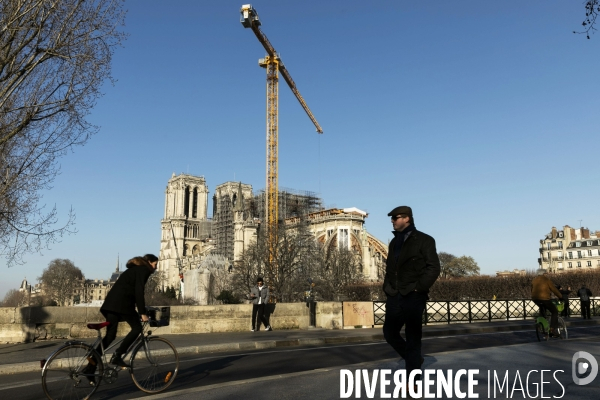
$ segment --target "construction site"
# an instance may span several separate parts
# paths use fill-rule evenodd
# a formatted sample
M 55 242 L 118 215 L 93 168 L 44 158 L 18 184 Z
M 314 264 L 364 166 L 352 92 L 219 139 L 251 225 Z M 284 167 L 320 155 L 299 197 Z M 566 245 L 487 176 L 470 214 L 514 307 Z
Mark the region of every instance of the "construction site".
M 290 73 L 266 35 L 260 28 L 262 24 L 257 12 L 249 3 L 240 8 L 242 26 L 252 31 L 267 54 L 259 60 L 259 67 L 266 69 L 266 184 L 264 189 L 254 192 L 251 185 L 240 182 L 226 182 L 216 186 L 212 198 L 212 217 L 208 216 L 208 188 L 205 178 L 186 174 L 173 175 L 167 184 L 164 216 L 161 222 L 161 246 L 158 269 L 167 277 L 163 286 L 172 286 L 183 290 L 184 275 L 202 269 L 203 277 L 190 277 L 192 282 L 203 282 L 210 287 L 210 280 L 207 275 L 220 273 L 224 270 L 231 271 L 247 247 L 260 236 L 266 239 L 270 260 L 267 264 L 271 269 L 276 256 L 279 226 L 294 226 L 304 220 L 317 241 L 323 245 L 352 250 L 361 258 L 361 273 L 370 279 L 380 279 L 378 267 L 387 256 L 386 245 L 366 232 L 364 224 L 368 214 L 356 208 L 326 210 L 319 195 L 313 192 L 278 188 L 279 80 L 281 76 L 313 124 L 318 134 L 322 134 L 323 130 L 300 93 Z M 206 264 L 205 259 L 211 255 L 213 263 Z M 211 296 L 197 295 L 198 298 L 206 299 Z

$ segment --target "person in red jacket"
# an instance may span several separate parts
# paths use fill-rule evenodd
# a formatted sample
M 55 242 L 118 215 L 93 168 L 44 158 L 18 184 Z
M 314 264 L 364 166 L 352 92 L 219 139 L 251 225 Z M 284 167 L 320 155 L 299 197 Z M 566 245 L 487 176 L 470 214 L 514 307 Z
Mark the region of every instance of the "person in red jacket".
M 157 267 L 158 259 L 154 254 L 147 254 L 142 257 L 134 257 L 126 263 L 127 270 L 122 273 L 108 293 L 100 311 L 110 324 L 102 341 L 103 347 L 99 345 L 96 351 L 102 356 L 102 349 L 106 349 L 115 339 L 119 322 L 124 321 L 128 323 L 131 329 L 113 354 L 110 363 L 125 368 L 130 368 L 121 357 L 142 331 L 141 321 L 148 322 L 144 296 L 145 284 Z M 84 369 L 83 374 L 91 374 L 95 372 L 96 366 L 91 363 Z M 94 383 L 93 375 L 88 378 L 93 385 Z

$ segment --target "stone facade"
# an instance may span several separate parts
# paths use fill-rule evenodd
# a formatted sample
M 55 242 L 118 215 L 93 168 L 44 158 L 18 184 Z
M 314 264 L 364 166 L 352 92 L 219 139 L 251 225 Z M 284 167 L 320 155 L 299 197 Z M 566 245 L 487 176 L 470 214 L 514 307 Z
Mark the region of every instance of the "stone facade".
M 40 339 L 92 338 L 96 336 L 96 330 L 87 329 L 86 323 L 103 321 L 104 317 L 99 311 L 99 307 L 30 307 L 16 308 L 0 307 L 0 342 L 29 342 Z M 252 305 L 248 304 L 232 305 L 186 306 L 174 306 L 169 309 L 170 320 L 168 325 L 152 329 L 157 334 L 182 334 L 216 332 L 248 331 L 250 326 Z M 276 329 L 307 329 L 309 324 L 309 311 L 304 303 L 267 304 L 267 311 L 270 315 L 270 323 Z M 343 328 L 342 313 L 342 303 L 330 302 L 318 302 L 316 308 L 317 326 L 327 329 L 339 329 Z M 117 335 L 124 336 L 130 329 L 126 322 L 119 323 Z
M 226 182 L 216 187 L 213 197 L 212 219 L 207 216 L 208 187 L 204 178 L 185 174 L 177 175 L 173 174 L 166 187 L 164 217 L 161 222 L 162 230 L 158 269 L 163 277 L 162 288 L 173 287 L 179 290 L 184 289 L 202 304 L 211 304 L 211 296 L 201 290 L 213 292 L 210 274 L 217 275 L 230 270 L 241 257 L 245 249 L 256 239 L 264 212 L 264 193 L 254 194 L 251 185 L 238 182 Z M 315 239 L 325 246 L 351 249 L 361 258 L 362 274 L 371 280 L 381 280 L 383 267 L 387 254 L 387 246 L 366 231 L 364 225 L 368 214 L 356 208 L 323 210 L 321 198 L 310 192 L 299 192 L 283 189 L 279 195 L 279 217 L 291 229 L 302 220 L 307 221 L 311 232 L 315 235 Z M 217 255 L 224 258 L 212 270 L 203 264 L 207 257 Z M 200 289 L 189 285 L 200 285 L 206 288 Z
M 540 268 L 543 268 L 555 273 L 594 268 L 600 268 L 600 231 L 591 232 L 586 228 L 575 228 L 565 225 L 563 230 L 557 230 L 555 226 L 540 242 L 538 264 Z

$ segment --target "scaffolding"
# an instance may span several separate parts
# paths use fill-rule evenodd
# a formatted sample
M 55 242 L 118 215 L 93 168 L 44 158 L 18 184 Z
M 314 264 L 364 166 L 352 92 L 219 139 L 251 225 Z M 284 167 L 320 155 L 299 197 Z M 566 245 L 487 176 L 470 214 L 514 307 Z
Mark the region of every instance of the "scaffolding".
M 224 256 L 231 260 L 234 258 L 234 220 L 232 198 L 228 195 L 217 196 L 217 193 L 213 197 L 213 232 L 216 243 L 216 248 L 215 253 Z
M 316 193 L 309 191 L 302 191 L 286 188 L 281 188 L 278 195 L 279 210 L 278 211 L 278 224 L 289 218 L 305 218 L 308 214 L 323 210 L 323 201 Z M 253 217 L 256 217 L 265 220 L 266 216 L 266 210 L 265 191 L 262 190 L 253 196 L 252 208 L 254 213 Z
M 250 185 L 234 182 L 227 182 L 216 187 L 213 200 L 212 238 L 214 238 L 216 247 L 213 254 L 219 254 L 233 261 L 235 240 L 234 221 L 236 211 L 243 213 L 242 220 L 246 222 L 250 220 L 266 222 L 266 197 L 265 190 L 261 190 L 257 193 L 252 193 Z M 286 188 L 282 188 L 278 193 L 279 209 L 279 224 L 290 218 L 306 219 L 309 214 L 323 210 L 323 201 L 316 193 L 308 191 L 300 191 Z M 242 204 L 237 203 L 240 193 Z M 245 191 L 246 195 L 241 194 L 241 190 Z M 264 229 L 261 225 L 260 230 Z

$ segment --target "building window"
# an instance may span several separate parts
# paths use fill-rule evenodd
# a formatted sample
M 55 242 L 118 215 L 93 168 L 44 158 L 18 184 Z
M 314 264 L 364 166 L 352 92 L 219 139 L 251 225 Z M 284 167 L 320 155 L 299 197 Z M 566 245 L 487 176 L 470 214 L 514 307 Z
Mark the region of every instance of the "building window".
M 582 252 L 581 251 L 577 251 L 577 258 L 582 258 Z
M 558 269 L 563 269 L 563 265 L 562 262 L 559 262 L 558 265 Z
M 592 246 L 592 241 L 587 241 L 587 246 Z
M 550 259 L 550 252 L 547 252 L 547 257 L 549 261 Z
M 349 249 L 349 244 L 348 229 L 339 229 L 338 234 L 338 248 L 341 249 Z
M 577 263 L 577 267 L 581 267 L 581 262 L 578 261 Z
M 588 256 L 592 256 L 592 250 L 588 250 Z
M 561 249 L 563 248 L 563 243 L 564 242 L 560 241 L 558 243 L 558 248 Z
M 561 237 L 563 237 L 563 232 L 559 232 L 559 237 L 563 238 Z
M 560 260 L 563 256 L 562 251 L 558 251 L 558 257 Z
M 194 188 L 193 193 L 192 212 L 192 218 L 197 218 L 198 197 L 198 189 L 196 188 Z
M 189 187 L 187 187 L 185 188 L 184 197 L 184 215 L 186 218 L 189 217 L 189 213 L 190 195 L 190 191 Z
M 576 242 L 576 247 L 581 247 L 581 242 Z
M 587 261 L 587 265 L 588 267 L 592 267 L 592 262 L 591 261 Z
M 569 259 L 573 259 L 573 253 L 572 252 L 568 252 L 568 257 Z
M 568 262 L 568 268 L 572 268 L 572 262 Z
M 547 250 L 551 250 L 551 244 L 549 241 L 547 244 Z

